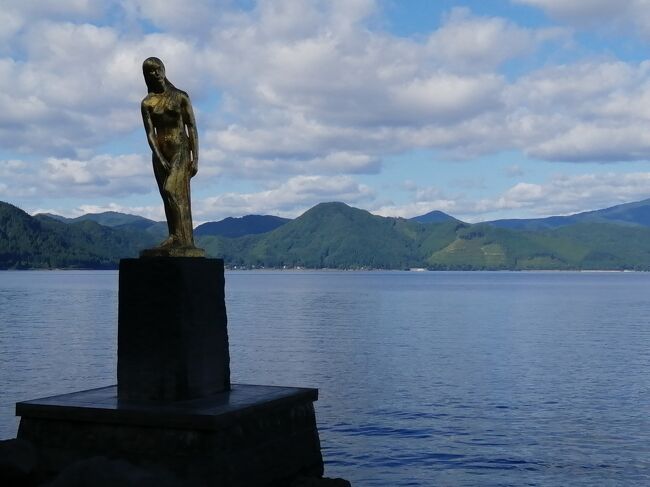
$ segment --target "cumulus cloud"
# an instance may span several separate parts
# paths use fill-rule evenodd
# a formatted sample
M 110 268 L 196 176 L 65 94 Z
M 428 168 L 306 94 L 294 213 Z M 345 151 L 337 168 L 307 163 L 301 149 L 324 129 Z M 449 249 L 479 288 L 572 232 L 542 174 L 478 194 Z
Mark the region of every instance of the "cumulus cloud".
M 215 221 L 230 216 L 242 216 L 248 214 L 270 214 L 293 218 L 321 201 L 344 201 L 354 206 L 366 208 L 377 215 L 410 218 L 436 210 L 443 211 L 466 222 L 479 222 L 510 216 L 540 217 L 569 214 L 612 206 L 618 204 L 647 198 L 650 193 L 650 172 L 624 173 L 608 172 L 576 175 L 559 174 L 542 183 L 519 182 L 494 197 L 476 199 L 466 193 L 453 193 L 435 186 L 422 186 L 407 180 L 401 187 L 411 195 L 405 203 L 386 202 L 371 188 L 347 176 L 328 177 L 320 176 L 297 176 L 283 183 L 270 185 L 268 189 L 247 193 L 225 193 L 215 197 L 194 198 L 195 225 L 208 221 Z M 103 205 L 83 204 L 71 210 L 55 208 L 32 208 L 31 213 L 55 213 L 71 217 L 89 213 L 112 211 L 141 215 L 157 221 L 165 220 L 161 204 L 132 206 L 111 202 Z M 7 167 L 24 168 L 22 161 L 4 161 L 0 166 L 0 176 L 7 174 Z M 8 186 L 3 183 L 0 187 L 0 195 L 7 194 Z M 42 193 L 42 188 L 35 187 L 34 192 Z M 82 175 L 80 184 L 87 183 Z
M 519 148 L 533 157 L 556 161 L 573 161 L 612 162 L 630 160 L 647 160 L 650 156 L 650 115 L 643 108 L 643 101 L 650 101 L 650 64 L 644 61 L 636 65 L 613 61 L 600 61 L 545 68 L 523 77 L 509 87 L 505 97 L 511 109 L 507 119 L 510 131 Z
M 580 162 L 585 161 L 613 162 L 625 160 L 646 160 L 650 158 L 650 135 L 647 124 L 641 127 L 615 126 L 600 126 L 596 124 L 580 124 L 571 128 L 566 132 L 557 134 L 552 138 L 529 148 L 528 154 L 537 158 L 547 160 Z
M 534 52 L 541 43 L 552 40 L 562 41 L 567 38 L 568 33 L 558 28 L 551 28 L 535 30 L 522 28 L 504 18 L 494 17 L 478 17 L 473 15 L 469 9 L 458 7 L 451 10 L 444 24 L 429 36 L 427 46 L 433 57 L 445 65 L 464 71 L 491 71 L 507 61 Z
M 23 27 L 14 41 L 27 60 L 19 62 L 11 55 L 0 59 L 0 140 L 4 147 L 51 156 L 74 158 L 86 151 L 138 129 L 140 122 L 136 105 L 145 93 L 140 71 L 141 60 L 154 53 L 166 61 L 169 78 L 197 99 L 220 95 L 220 111 L 204 119 L 198 109 L 204 153 L 221 153 L 228 163 L 223 170 L 247 167 L 263 172 L 266 167 L 298 175 L 296 160 L 311 174 L 318 174 L 318 160 L 327 173 L 341 154 L 356 154 L 354 162 L 337 166 L 339 173 L 374 172 L 381 156 L 413 147 L 442 147 L 462 155 L 475 154 L 503 142 L 505 136 L 494 133 L 494 119 L 508 115 L 503 97 L 508 82 L 496 71 L 503 62 L 531 52 L 544 42 L 559 40 L 563 35 L 553 30 L 523 28 L 501 18 L 473 16 L 468 9 L 453 9 L 440 27 L 424 40 L 401 38 L 366 28 L 363 22 L 379 10 L 377 3 L 367 0 L 332 2 L 259 1 L 250 10 L 239 10 L 229 2 L 196 1 L 180 10 L 178 2 L 152 2 L 145 0 L 111 3 L 111 8 L 126 17 L 158 25 L 166 31 L 137 35 L 120 29 L 119 25 L 97 26 L 87 21 L 101 9 L 99 2 L 69 0 L 63 5 L 81 21 L 74 23 L 38 16 Z M 11 11 L 22 16 L 29 14 L 30 2 Z M 210 24 L 210 29 L 186 29 L 187 25 Z
M 156 190 L 152 174 L 151 162 L 141 155 L 124 155 L 118 156 L 100 155 L 85 159 L 57 158 L 47 158 L 43 161 L 6 160 L 0 162 L 0 177 L 9 184 L 3 193 L 7 196 L 17 198 L 30 196 L 35 197 L 87 197 L 123 196 L 148 193 Z
M 379 206 L 371 210 L 372 213 L 382 216 L 390 217 L 411 218 L 425 214 L 435 210 L 441 211 L 453 215 L 457 214 L 462 207 L 458 201 L 449 199 L 439 199 L 428 201 L 417 201 L 404 204 L 389 204 Z
M 5 149 L 51 156 L 75 157 L 82 151 L 120 138 L 141 126 L 138 104 L 146 93 L 141 71 L 142 60 L 154 52 L 168 59 L 171 70 L 188 90 L 205 85 L 196 67 L 198 58 L 191 41 L 154 33 L 134 39 L 118 31 L 115 27 L 44 19 L 27 22 L 16 37 L 19 55 L 0 57 L 0 142 Z
M 123 2 L 122 5 L 128 18 L 134 21 L 139 18 L 145 19 L 166 32 L 176 32 L 203 35 L 208 31 L 213 23 L 214 17 L 227 6 L 229 2 L 216 0 L 193 0 L 189 2 L 185 0 L 168 0 L 164 1 L 152 0 L 133 0 L 129 2 Z
M 494 136 L 505 116 L 503 94 L 508 82 L 496 70 L 503 62 L 531 52 L 543 43 L 565 38 L 561 31 L 525 29 L 499 18 L 474 16 L 465 9 L 454 10 L 439 28 L 424 40 L 401 38 L 364 28 L 361 22 L 375 7 L 372 2 L 261 2 L 253 12 L 239 16 L 235 27 L 214 30 L 211 43 L 219 47 L 205 54 L 220 86 L 227 93 L 223 105 L 236 119 L 235 123 L 212 125 L 205 138 L 233 161 L 245 156 L 248 168 L 257 163 L 262 173 L 270 160 L 328 160 L 333 152 L 357 152 L 374 158 L 416 147 L 442 148 L 462 156 L 472 155 L 504 142 L 505 136 Z M 344 25 L 340 22 L 341 14 L 354 6 L 355 12 Z
M 497 103 L 501 78 L 492 74 L 484 74 L 477 77 L 455 74 L 439 65 L 431 66 L 426 46 L 410 41 L 389 38 L 359 30 L 337 36 L 330 31 L 288 43 L 273 42 L 265 37 L 264 24 L 250 28 L 256 34 L 253 39 L 243 38 L 251 35 L 250 30 L 244 30 L 235 38 L 219 39 L 221 60 L 213 65 L 229 65 L 228 69 L 218 74 L 231 90 L 231 94 L 255 109 L 246 123 L 262 125 L 290 122 L 296 128 L 295 121 L 301 119 L 308 123 L 338 127 L 356 127 L 368 129 L 446 121 L 472 117 Z M 247 59 L 241 60 L 239 50 L 244 42 L 256 45 Z
M 374 192 L 367 186 L 359 183 L 349 176 L 324 177 L 320 176 L 296 176 L 281 184 L 277 184 L 264 191 L 252 193 L 225 193 L 215 197 L 206 198 L 196 201 L 194 214 L 201 220 L 219 219 L 228 216 L 241 216 L 249 214 L 271 214 L 288 217 L 294 217 L 320 202 L 327 201 L 343 201 L 353 204 L 359 204 L 369 200 L 374 197 Z
M 192 94 L 199 123 L 201 146 L 200 184 L 203 194 L 217 178 L 254 180 L 262 190 L 241 195 L 228 194 L 199 203 L 204 216 L 236 214 L 275 210 L 290 215 L 325 199 L 368 202 L 373 190 L 354 181 L 353 175 L 380 173 L 383 158 L 421 148 L 433 150 L 443 159 L 463 159 L 507 150 L 520 151 L 533 158 L 555 161 L 610 163 L 650 158 L 650 113 L 644 108 L 650 101 L 650 63 L 597 59 L 557 66 L 550 63 L 519 76 L 504 69 L 508 62 L 535 54 L 542 47 L 571 41 L 569 32 L 562 28 L 529 28 L 499 17 L 476 15 L 466 8 L 450 9 L 440 25 L 424 36 L 401 37 L 368 26 L 382 4 L 371 0 L 321 1 L 261 0 L 244 7 L 229 0 L 198 0 L 194 2 L 135 0 L 67 0 L 48 2 L 10 0 L 0 15 L 0 83 L 0 140 L 7 162 L 26 154 L 24 167 L 1 166 L 2 195 L 117 196 L 155 191 L 138 106 L 145 92 L 140 65 L 151 54 L 164 59 L 171 82 Z M 592 1 L 521 0 L 569 23 L 609 17 L 643 23 L 642 0 L 630 0 L 614 13 L 611 2 Z M 460 195 L 412 193 L 412 212 L 434 202 L 440 209 L 471 214 L 499 206 L 528 208 L 521 194 L 534 190 L 523 186 L 499 202 L 487 201 L 483 210 Z M 126 137 L 141 134 L 142 155 L 106 155 Z M 400 210 L 397 205 L 380 204 L 387 212 Z M 510 177 L 521 177 L 520 171 L 511 170 Z
M 480 222 L 502 217 L 506 215 L 541 217 L 556 215 L 563 215 L 603 208 L 623 203 L 647 198 L 650 194 L 650 172 L 624 173 L 607 172 L 576 175 L 559 174 L 542 183 L 519 182 L 494 197 L 475 199 L 463 193 L 451 194 L 436 187 L 410 184 L 405 188 L 413 193 L 412 201 L 402 204 L 375 205 L 372 212 L 385 216 L 397 216 L 409 218 L 427 213 L 434 210 L 444 211 L 459 219 L 469 222 Z
M 650 27 L 650 13 L 648 0 L 573 0 L 569 1 L 561 0 L 511 0 L 515 3 L 524 4 L 543 9 L 547 14 L 554 18 L 580 27 L 597 26 L 611 32 L 612 30 L 620 32 L 632 26 L 640 35 L 647 37 L 649 34 L 648 27 Z
M 506 209 L 525 209 L 534 215 L 543 216 L 567 214 L 601 208 L 636 200 L 645 199 L 650 195 L 650 172 L 642 172 L 622 174 L 613 172 L 606 173 L 573 175 L 557 175 L 546 183 L 538 184 L 521 182 L 514 185 L 497 198 L 481 200 L 475 206 L 475 211 L 487 212 Z
M 77 20 L 95 18 L 104 10 L 106 3 L 102 0 L 58 0 L 54 1 L 32 0 L 5 0 L 3 3 L 3 10 L 31 19 L 50 18 L 67 19 L 72 18 Z
M 402 188 L 410 194 L 409 203 L 397 204 L 393 202 L 375 204 L 371 209 L 372 213 L 385 216 L 408 218 L 422 215 L 435 210 L 446 212 L 452 214 L 462 211 L 462 196 L 458 194 L 451 195 L 442 189 L 436 186 L 422 186 L 411 180 L 407 180 L 402 184 Z

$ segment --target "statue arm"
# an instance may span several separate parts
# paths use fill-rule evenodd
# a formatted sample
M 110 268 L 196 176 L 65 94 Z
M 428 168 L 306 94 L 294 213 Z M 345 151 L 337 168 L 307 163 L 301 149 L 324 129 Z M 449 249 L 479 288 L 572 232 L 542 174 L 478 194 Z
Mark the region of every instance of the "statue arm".
M 158 146 L 156 138 L 155 129 L 151 117 L 147 108 L 143 102 L 141 105 L 141 109 L 142 117 L 147 137 L 147 140 L 152 152 L 156 158 L 160 161 L 165 170 L 169 170 L 169 163 L 162 154 Z
M 189 140 L 189 148 L 192 154 L 191 169 L 191 175 L 194 176 L 198 170 L 198 132 L 196 127 L 196 123 L 191 103 L 186 93 L 182 100 L 182 113 L 183 123 L 187 128 Z

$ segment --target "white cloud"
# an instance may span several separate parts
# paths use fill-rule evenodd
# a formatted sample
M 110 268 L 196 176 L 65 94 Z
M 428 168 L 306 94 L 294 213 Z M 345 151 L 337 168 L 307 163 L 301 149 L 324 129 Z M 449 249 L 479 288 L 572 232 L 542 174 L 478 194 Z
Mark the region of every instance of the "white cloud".
M 469 77 L 464 77 L 443 73 L 436 73 L 424 79 L 418 78 L 412 80 L 405 84 L 393 87 L 390 100 L 393 104 L 391 111 L 391 122 L 423 124 L 429 122 L 452 122 L 465 119 L 470 119 L 484 111 L 499 105 L 500 101 L 499 94 L 503 87 L 503 82 L 499 76 L 491 75 L 481 75 Z
M 554 18 L 582 28 L 595 26 L 606 31 L 620 33 L 629 33 L 630 26 L 639 34 L 646 37 L 650 34 L 650 2 L 645 0 L 513 0 L 513 2 L 540 8 L 550 16 Z
M 463 200 L 461 195 L 450 195 L 437 186 L 422 186 L 411 180 L 403 181 L 402 188 L 410 193 L 410 202 L 402 204 L 396 204 L 392 202 L 386 203 L 379 202 L 371 209 L 372 213 L 383 216 L 387 216 L 409 218 L 422 215 L 434 210 L 446 212 L 452 214 L 459 211 L 459 202 Z
M 40 170 L 40 179 L 44 188 L 51 194 L 59 194 L 67 196 L 76 195 L 116 196 L 150 192 L 155 189 L 155 182 L 152 175 L 151 162 L 141 155 L 129 155 L 117 156 L 99 155 L 87 160 L 80 160 L 60 158 L 48 158 Z
M 581 124 L 573 127 L 569 130 L 528 149 L 526 153 L 537 158 L 547 160 L 580 162 L 584 161 L 615 162 L 625 160 L 650 160 L 650 138 L 649 127 L 646 123 L 641 127 L 615 126 L 599 126 L 595 124 Z
M 9 41 L 12 39 L 24 24 L 23 18 L 15 12 L 8 10 L 0 11 L 0 25 L 2 25 L 2 29 L 0 29 L 0 39 L 3 47 L 0 47 L 0 53 L 7 50 Z
M 453 8 L 449 14 L 445 23 L 430 35 L 427 44 L 432 56 L 445 65 L 464 71 L 476 71 L 493 70 L 503 63 L 514 58 L 531 53 L 543 42 L 553 40 L 564 40 L 569 35 L 561 29 L 555 28 L 533 30 L 520 27 L 503 18 L 495 17 L 476 17 L 466 8 Z
M 613 172 L 608 173 L 573 175 L 557 175 L 547 182 L 542 184 L 518 183 L 503 193 L 500 197 L 490 200 L 482 200 L 476 205 L 476 209 L 484 212 L 507 209 L 525 209 L 533 215 L 541 216 L 560 215 L 601 208 L 632 201 L 644 199 L 650 197 L 650 172 L 642 172 L 621 174 Z
M 362 153 L 343 151 L 328 153 L 322 157 L 316 157 L 309 159 L 286 158 L 260 159 L 247 158 L 240 160 L 240 164 L 236 167 L 224 162 L 221 167 L 223 171 L 249 179 L 265 179 L 282 174 L 301 174 L 305 175 L 326 174 L 374 174 L 380 172 L 381 162 L 377 157 Z
M 229 2 L 217 0 L 167 0 L 163 1 L 151 0 L 135 0 L 122 3 L 129 18 L 138 18 L 145 19 L 168 32 L 176 32 L 204 34 L 208 30 L 215 16 L 226 7 Z
M 166 35 L 152 34 L 133 39 L 112 27 L 100 27 L 86 23 L 75 23 L 44 20 L 27 23 L 20 35 L 21 51 L 27 60 L 19 61 L 9 56 L 0 59 L 0 142 L 5 149 L 54 156 L 74 157 L 81 151 L 119 138 L 141 126 L 138 104 L 147 92 L 141 73 L 141 61 L 153 53 L 170 59 L 171 79 L 175 73 L 188 90 L 206 84 L 196 68 L 198 56 L 191 42 Z
M 357 182 L 349 176 L 336 176 L 332 177 L 316 176 L 296 176 L 281 184 L 275 185 L 267 190 L 254 193 L 226 193 L 213 197 L 195 200 L 193 212 L 198 220 L 214 220 L 223 218 L 227 216 L 240 216 L 248 214 L 271 214 L 288 217 L 295 217 L 316 204 L 325 201 L 343 201 L 350 204 L 357 204 L 369 200 L 374 196 L 374 192 L 368 187 Z
M 408 185 L 408 189 L 414 193 L 410 202 L 403 204 L 380 205 L 371 210 L 375 213 L 386 216 L 399 216 L 409 218 L 427 213 L 434 210 L 444 211 L 459 219 L 469 222 L 485 221 L 509 216 L 526 217 L 540 217 L 569 214 L 612 206 L 617 204 L 650 198 L 650 172 L 623 173 L 609 172 L 605 173 L 572 175 L 559 174 L 542 183 L 518 182 L 497 196 L 475 200 L 464 194 L 448 194 L 436 187 L 422 187 L 412 184 Z
M 45 17 L 81 19 L 82 18 L 94 18 L 104 10 L 107 3 L 103 0 L 3 0 L 3 10 L 13 12 L 29 18 L 41 18 Z
M 331 152 L 356 152 L 375 157 L 416 147 L 440 147 L 465 155 L 478 153 L 508 140 L 507 136 L 494 137 L 504 117 L 502 95 L 507 82 L 499 73 L 489 71 L 505 61 L 531 51 L 544 42 L 561 38 L 557 32 L 521 28 L 499 18 L 473 16 L 465 10 L 455 10 L 442 26 L 423 42 L 364 29 L 358 21 L 372 11 L 372 3 L 363 3 L 358 16 L 344 28 L 335 22 L 343 8 L 343 3 L 302 2 L 298 13 L 295 2 L 281 2 L 277 8 L 268 1 L 252 14 L 240 16 L 236 27 L 213 31 L 212 45 L 218 48 L 205 51 L 217 80 L 226 93 L 224 107 L 231 110 L 237 122 L 224 125 L 214 124 L 206 136 L 207 143 L 223 152 L 231 167 L 240 166 L 240 157 L 246 158 L 245 166 L 253 169 L 256 163 L 263 173 L 270 160 L 326 160 Z M 452 55 L 447 52 L 454 46 L 458 49 Z M 283 12 L 282 21 L 278 20 L 279 11 Z
M 559 66 L 550 64 L 523 75 L 504 74 L 504 63 L 533 54 L 546 43 L 561 45 L 569 40 L 567 30 L 527 28 L 494 16 L 476 16 L 466 9 L 452 9 L 435 30 L 420 37 L 401 37 L 368 27 L 380 4 L 370 0 L 322 1 L 263 0 L 244 10 L 229 0 L 199 0 L 187 3 L 140 0 L 33 2 L 10 1 L 0 15 L 5 21 L 0 40 L 8 40 L 0 49 L 0 142 L 6 159 L 30 159 L 21 167 L 0 166 L 5 196 L 113 197 L 156 191 L 137 105 L 145 94 L 140 62 L 152 54 L 164 59 L 170 81 L 193 96 L 199 121 L 201 156 L 199 184 L 203 194 L 218 177 L 264 181 L 273 185 L 265 191 L 240 195 L 228 194 L 202 202 L 203 216 L 254 213 L 268 208 L 290 215 L 323 200 L 370 201 L 372 191 L 354 180 L 351 175 L 380 173 L 382 158 L 419 148 L 434 149 L 441 158 L 466 158 L 507 150 L 521 151 L 539 160 L 611 162 L 649 159 L 650 147 L 650 62 L 622 62 L 610 57 Z M 470 214 L 497 208 L 528 208 L 533 188 L 522 187 L 478 205 L 466 201 L 462 195 L 444 195 L 421 188 L 413 194 L 413 213 L 435 203 L 440 209 Z M 628 2 L 613 15 L 610 2 L 520 0 L 566 19 L 639 16 L 641 0 Z M 141 155 L 101 155 L 115 148 L 135 131 L 143 142 Z M 376 204 L 397 213 L 397 205 Z M 110 10 L 110 20 L 96 21 Z M 510 177 L 522 176 L 513 168 Z
M 425 214 L 435 210 L 442 211 L 453 216 L 458 210 L 459 206 L 457 201 L 446 199 L 439 199 L 428 201 L 419 201 L 398 205 L 393 204 L 383 205 L 371 210 L 372 214 L 389 217 L 411 218 Z
M 199 112 L 202 151 L 225 164 L 218 173 L 242 177 L 274 171 L 285 174 L 354 173 L 377 171 L 380 156 L 413 147 L 440 147 L 467 157 L 503 143 L 508 134 L 500 134 L 495 118 L 505 115 L 503 96 L 506 80 L 495 71 L 502 62 L 530 52 L 542 43 L 559 38 L 557 33 L 519 27 L 500 18 L 474 16 L 465 9 L 453 10 L 440 28 L 421 41 L 369 30 L 363 23 L 378 10 L 376 3 L 368 0 L 327 2 L 260 1 L 252 10 L 237 10 L 228 2 L 197 1 L 181 9 L 178 2 L 112 2 L 116 16 L 152 22 L 167 31 L 143 35 L 120 29 L 119 24 L 100 27 L 87 23 L 72 23 L 36 17 L 27 24 L 17 39 L 28 59 L 21 63 L 9 57 L 0 59 L 0 125 L 0 141 L 7 149 L 75 159 L 95 148 L 141 128 L 137 104 L 145 93 L 139 65 L 144 57 L 154 54 L 166 61 L 169 78 L 196 100 L 218 91 L 222 110 L 208 117 Z M 62 6 L 81 20 L 101 12 L 99 2 L 70 0 Z M 190 32 L 183 23 L 210 26 Z M 14 12 L 29 13 L 30 5 L 16 6 Z M 348 154 L 347 163 L 339 163 L 342 154 Z
M 627 11 L 631 6 L 644 3 L 633 0 L 572 0 L 568 2 L 564 0 L 514 0 L 515 3 L 525 4 L 542 8 L 551 14 L 565 18 L 599 18 L 610 17 L 621 13 L 621 11 Z
M 645 160 L 650 158 L 650 116 L 643 108 L 643 101 L 650 101 L 650 64 L 644 62 L 634 65 L 621 62 L 603 61 L 547 68 L 523 77 L 510 87 L 504 97 L 510 109 L 508 119 L 509 129 L 519 148 L 535 158 L 558 161 L 576 161 L 611 162 L 630 160 Z
M 20 198 L 26 197 L 51 198 L 126 196 L 132 194 L 143 194 L 156 191 L 150 160 L 140 155 L 123 155 L 119 156 L 99 155 L 88 159 L 48 158 L 43 161 L 34 161 L 10 160 L 0 161 L 0 177 L 9 184 L 4 193 L 9 197 Z

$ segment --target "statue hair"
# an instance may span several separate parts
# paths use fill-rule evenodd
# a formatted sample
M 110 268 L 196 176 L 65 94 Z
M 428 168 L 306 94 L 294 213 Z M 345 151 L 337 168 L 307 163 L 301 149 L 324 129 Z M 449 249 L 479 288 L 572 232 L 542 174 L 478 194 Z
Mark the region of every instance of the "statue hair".
M 163 62 L 157 57 L 148 57 L 143 63 L 142 67 L 146 85 L 149 93 L 151 93 L 154 91 L 154 87 L 152 86 L 151 81 L 147 74 L 147 68 L 154 67 L 161 67 L 165 69 Z M 173 91 L 177 91 L 177 88 L 169 81 L 165 74 L 164 81 L 165 85 Z

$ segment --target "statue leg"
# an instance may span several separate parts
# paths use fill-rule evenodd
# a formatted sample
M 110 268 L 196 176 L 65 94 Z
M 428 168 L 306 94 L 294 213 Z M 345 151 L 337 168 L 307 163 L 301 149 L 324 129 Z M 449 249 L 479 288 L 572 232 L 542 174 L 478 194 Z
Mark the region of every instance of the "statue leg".
M 193 239 L 189 197 L 188 191 L 189 187 L 189 175 L 176 165 L 172 165 L 172 168 L 164 184 L 164 192 L 169 204 L 170 212 L 168 216 L 168 222 L 170 230 L 170 235 L 173 236 L 175 246 L 188 246 L 193 247 Z
M 173 210 L 171 207 L 168 195 L 165 189 L 166 180 L 168 175 L 159 161 L 154 155 L 152 159 L 154 174 L 163 203 L 168 230 L 168 237 L 158 246 L 163 247 L 168 246 L 172 244 L 174 239 L 173 234 L 172 220 Z
M 184 203 L 180 206 L 181 210 L 181 223 L 182 227 L 181 232 L 183 236 L 183 246 L 194 247 L 193 231 L 193 227 L 191 211 L 190 189 L 189 174 L 185 173 L 183 175 L 183 190 L 182 195 L 179 195 Z

